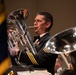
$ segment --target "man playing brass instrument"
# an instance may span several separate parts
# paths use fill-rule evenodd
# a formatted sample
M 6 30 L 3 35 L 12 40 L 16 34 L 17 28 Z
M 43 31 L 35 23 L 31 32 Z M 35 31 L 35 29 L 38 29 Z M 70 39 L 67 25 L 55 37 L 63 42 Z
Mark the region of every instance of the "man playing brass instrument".
M 16 47 L 10 49 L 9 51 L 11 55 L 12 55 L 14 51 L 14 55 L 12 56 L 17 56 L 18 57 L 18 61 L 19 61 L 28 65 L 32 65 L 37 68 L 44 68 L 48 70 L 48 72 L 49 72 L 53 73 L 51 74 L 54 75 L 54 67 L 55 61 L 57 57 L 57 56 L 58 55 L 54 54 L 48 52 L 50 51 L 46 50 L 43 49 L 46 43 L 50 38 L 50 32 L 49 32 L 53 24 L 53 19 L 52 15 L 47 12 L 41 12 L 37 13 L 37 14 L 34 20 L 34 29 L 35 33 L 39 36 L 34 38 L 34 42 L 37 52 L 37 54 L 34 54 L 25 50 L 21 50 L 21 52 L 18 48 L 17 50 Z

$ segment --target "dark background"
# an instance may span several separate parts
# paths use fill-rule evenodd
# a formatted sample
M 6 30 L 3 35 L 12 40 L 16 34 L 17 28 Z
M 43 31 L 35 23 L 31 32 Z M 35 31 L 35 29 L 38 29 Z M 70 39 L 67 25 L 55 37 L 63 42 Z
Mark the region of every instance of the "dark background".
M 63 30 L 67 29 L 71 27 L 75 27 L 76 25 L 76 0 L 5 0 L 7 14 L 8 14 L 13 11 L 17 9 L 24 8 L 28 10 L 30 14 L 26 21 L 27 25 L 33 25 L 34 19 L 37 12 L 42 11 L 46 11 L 52 14 L 54 18 L 54 25 L 51 31 L 51 33 L 52 35 L 57 34 L 57 33 L 62 31 Z M 30 29 L 32 35 L 34 35 L 33 30 L 34 29 Z

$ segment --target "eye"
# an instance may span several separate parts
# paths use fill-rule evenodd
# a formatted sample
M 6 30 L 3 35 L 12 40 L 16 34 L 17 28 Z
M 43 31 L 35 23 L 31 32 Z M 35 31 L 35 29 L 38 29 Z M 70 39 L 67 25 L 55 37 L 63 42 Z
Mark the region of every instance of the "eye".
M 36 20 L 34 21 L 36 22 L 42 22 L 42 20 L 38 20 L 40 19 Z
M 42 20 L 38 20 L 37 22 L 42 22 Z

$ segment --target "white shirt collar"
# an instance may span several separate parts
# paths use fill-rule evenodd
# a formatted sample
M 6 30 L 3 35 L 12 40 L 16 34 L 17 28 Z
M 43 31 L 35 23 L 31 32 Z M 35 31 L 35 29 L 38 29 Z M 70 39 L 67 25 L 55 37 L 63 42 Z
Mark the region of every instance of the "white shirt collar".
M 40 38 L 42 37 L 47 33 L 49 32 L 47 32 L 42 34 L 41 33 Z

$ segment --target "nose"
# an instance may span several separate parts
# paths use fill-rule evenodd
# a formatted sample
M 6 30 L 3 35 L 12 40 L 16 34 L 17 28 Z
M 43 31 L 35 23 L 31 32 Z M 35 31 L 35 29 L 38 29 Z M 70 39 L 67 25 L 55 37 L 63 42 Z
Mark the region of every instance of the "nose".
M 34 21 L 34 25 L 37 25 L 37 21 Z
M 34 25 L 35 24 L 38 22 L 34 21 Z

